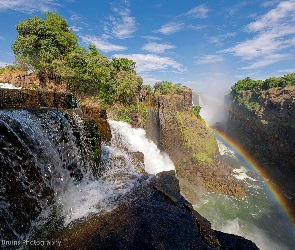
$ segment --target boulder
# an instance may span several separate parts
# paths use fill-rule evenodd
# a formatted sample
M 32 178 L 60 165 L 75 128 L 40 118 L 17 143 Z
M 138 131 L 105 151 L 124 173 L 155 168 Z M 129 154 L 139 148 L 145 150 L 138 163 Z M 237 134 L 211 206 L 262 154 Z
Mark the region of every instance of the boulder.
M 147 176 L 143 177 L 142 184 L 125 197 L 125 200 L 115 209 L 111 212 L 103 215 L 97 215 L 83 222 L 78 223 L 67 229 L 57 234 L 54 239 L 62 242 L 59 247 L 54 247 L 54 249 L 83 249 L 87 250 L 96 249 L 102 250 L 123 249 L 133 250 L 158 249 L 180 250 L 189 249 L 258 249 L 254 243 L 239 236 L 223 234 L 212 230 L 210 222 L 193 209 L 192 205 L 179 193 L 179 184 L 174 171 L 166 171 L 158 174 L 151 179 Z M 222 243 L 218 242 L 220 237 Z M 233 248 L 226 248 L 229 246 Z

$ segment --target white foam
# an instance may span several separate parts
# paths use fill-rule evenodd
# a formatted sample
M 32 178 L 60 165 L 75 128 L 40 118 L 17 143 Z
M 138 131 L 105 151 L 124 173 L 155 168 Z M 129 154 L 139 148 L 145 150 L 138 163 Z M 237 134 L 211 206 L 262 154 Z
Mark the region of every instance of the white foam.
M 226 155 L 234 158 L 237 159 L 237 156 L 236 158 L 235 154 L 234 150 L 233 150 L 229 148 L 223 143 L 220 140 L 216 139 L 220 155 Z
M 138 128 L 139 129 L 132 128 L 130 124 L 123 122 L 119 121 L 108 121 L 112 129 L 112 140 L 119 140 L 123 147 L 128 147 L 129 150 L 134 152 L 138 151 L 144 153 L 144 159 L 145 171 L 150 174 L 155 174 L 164 171 L 175 170 L 175 166 L 169 157 L 166 153 L 160 151 L 156 144 L 150 140 L 146 138 L 146 134 L 145 130 Z
M 0 83 L 0 88 L 9 89 L 20 89 L 23 87 L 17 87 L 10 83 Z
M 239 223 L 239 219 L 237 218 L 233 219 L 235 220 L 230 220 L 226 221 L 226 223 L 221 229 L 221 231 L 227 233 L 232 234 L 241 235 L 241 233 Z
M 117 206 L 121 197 L 138 185 L 140 176 L 138 167 L 133 164 L 132 157 L 128 152 L 142 152 L 144 155 L 144 167 L 147 173 L 154 174 L 162 171 L 175 169 L 174 165 L 167 154 L 162 153 L 154 143 L 146 138 L 144 129 L 134 129 L 126 122 L 109 121 L 112 132 L 112 136 L 111 145 L 102 145 L 102 160 L 101 167 L 102 175 L 99 180 L 91 180 L 90 176 L 86 177 L 79 184 L 69 183 L 65 191 L 59 193 L 57 202 L 63 206 L 63 211 L 65 218 L 65 225 L 67 225 L 72 221 L 86 216 L 93 213 L 109 212 Z
M 253 225 L 252 224 L 250 230 L 245 231 L 241 229 L 240 222 L 238 218 L 233 219 L 235 220 L 230 220 L 226 221 L 226 223 L 220 230 L 220 231 L 231 234 L 239 235 L 253 241 L 261 250 L 276 249 L 284 250 L 288 250 L 290 249 L 286 246 L 282 244 L 275 242 L 265 234 L 266 233 L 262 230 Z
M 239 168 L 233 169 L 234 174 L 235 173 L 234 175 L 237 179 L 242 180 L 249 179 L 253 181 L 257 181 L 255 179 L 250 177 L 250 176 L 247 175 L 248 170 L 243 166 L 242 166 Z

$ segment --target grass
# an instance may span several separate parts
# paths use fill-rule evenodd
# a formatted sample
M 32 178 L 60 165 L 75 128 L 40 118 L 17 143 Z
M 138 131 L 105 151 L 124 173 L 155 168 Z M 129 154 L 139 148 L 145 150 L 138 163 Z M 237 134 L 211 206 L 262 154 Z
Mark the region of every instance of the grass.
M 186 148 L 192 152 L 192 156 L 197 159 L 200 164 L 204 164 L 204 163 L 208 165 L 213 164 L 215 156 L 217 152 L 217 144 L 213 135 L 210 130 L 206 126 L 203 119 L 198 119 L 197 117 L 184 113 L 177 112 L 175 116 Z

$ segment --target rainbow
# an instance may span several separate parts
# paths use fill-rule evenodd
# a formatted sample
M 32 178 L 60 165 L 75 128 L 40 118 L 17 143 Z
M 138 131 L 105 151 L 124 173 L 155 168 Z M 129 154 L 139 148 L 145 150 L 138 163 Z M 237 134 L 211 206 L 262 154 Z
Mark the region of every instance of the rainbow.
M 248 164 L 256 170 L 259 175 L 265 179 L 271 179 L 268 173 L 264 170 L 263 169 L 254 158 L 254 157 L 249 154 L 246 150 L 239 145 L 231 138 L 220 131 L 213 129 L 213 131 L 227 143 L 245 159 L 243 160 L 246 160 Z M 286 198 L 278 187 L 269 181 L 266 181 L 266 184 L 276 200 L 277 200 L 285 214 L 286 214 L 287 218 L 290 222 L 292 227 L 294 231 L 295 229 L 295 217 L 294 213 L 289 207 L 287 198 Z

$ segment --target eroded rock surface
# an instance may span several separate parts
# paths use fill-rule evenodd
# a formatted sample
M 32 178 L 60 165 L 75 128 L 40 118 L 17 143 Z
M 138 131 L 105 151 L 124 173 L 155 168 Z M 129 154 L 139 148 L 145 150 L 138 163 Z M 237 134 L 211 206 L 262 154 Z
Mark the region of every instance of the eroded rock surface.
M 123 249 L 133 250 L 160 249 L 174 250 L 195 249 L 258 249 L 254 243 L 241 237 L 229 235 L 217 232 L 211 229 L 211 225 L 209 221 L 204 218 L 192 208 L 191 204 L 180 195 L 178 181 L 173 170 L 159 174 L 151 179 L 145 176 L 142 185 L 132 191 L 121 205 L 111 212 L 101 216 L 96 216 L 86 221 L 77 224 L 71 229 L 67 229 L 57 235 L 56 239 L 62 242 L 61 246 L 54 249 L 98 249 L 102 250 Z M 219 243 L 219 236 L 222 243 Z M 229 246 L 233 248 L 226 248 Z
M 226 133 L 237 141 L 251 153 L 260 163 L 268 174 L 268 178 L 276 184 L 289 197 L 291 202 L 295 200 L 295 135 L 295 85 L 283 88 L 273 88 L 262 92 L 260 96 L 249 91 L 245 91 L 240 94 L 243 99 L 249 99 L 258 106 L 255 110 L 251 110 L 242 102 L 233 102 L 229 111 L 229 115 Z M 294 209 L 295 211 L 295 204 L 293 204 Z
M 232 167 L 228 166 L 218 158 L 219 154 L 217 144 L 212 133 L 203 120 L 196 117 L 192 114 L 192 93 L 190 89 L 184 88 L 182 92 L 172 95 L 160 95 L 158 99 L 158 104 L 154 105 L 154 109 L 150 111 L 148 120 L 145 126 L 147 132 L 147 136 L 153 140 L 158 146 L 158 147 L 166 152 L 172 160 L 176 168 L 178 178 L 180 183 L 181 191 L 189 201 L 193 203 L 197 202 L 205 191 L 211 191 L 235 196 L 242 199 L 246 194 L 245 186 L 241 181 L 236 179 L 232 174 Z M 144 94 L 143 100 L 147 99 L 147 93 Z M 156 103 L 154 99 L 152 103 Z

